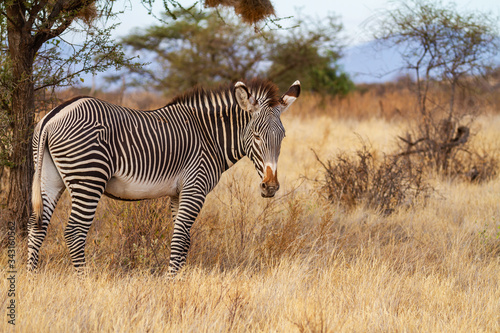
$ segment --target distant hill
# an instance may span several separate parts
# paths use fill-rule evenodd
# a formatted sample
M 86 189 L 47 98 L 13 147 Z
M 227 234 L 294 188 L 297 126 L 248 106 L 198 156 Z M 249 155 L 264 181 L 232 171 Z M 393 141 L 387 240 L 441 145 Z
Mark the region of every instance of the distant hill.
M 343 67 L 344 71 L 348 73 L 353 81 L 357 84 L 364 83 L 380 83 L 392 81 L 408 72 L 402 70 L 404 64 L 397 47 L 389 48 L 382 48 L 373 41 L 344 49 L 344 55 L 339 62 Z M 500 67 L 500 52 L 493 60 Z
M 375 42 L 368 42 L 360 45 L 347 48 L 344 52 L 344 56 L 339 61 L 345 71 L 350 75 L 352 80 L 357 84 L 362 83 L 379 83 L 391 81 L 404 74 L 401 70 L 404 63 L 396 48 L 391 49 L 378 47 Z

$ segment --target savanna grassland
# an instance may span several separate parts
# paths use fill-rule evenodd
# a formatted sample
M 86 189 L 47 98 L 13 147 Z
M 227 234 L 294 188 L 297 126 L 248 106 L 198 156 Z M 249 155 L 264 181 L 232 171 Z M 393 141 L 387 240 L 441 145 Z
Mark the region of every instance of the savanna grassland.
M 352 153 L 367 143 L 374 155 L 390 154 L 397 148 L 399 136 L 406 130 L 412 106 L 408 97 L 359 93 L 338 103 L 303 95 L 282 119 L 286 130 L 279 163 L 280 190 L 274 199 L 260 198 L 259 179 L 250 161 L 245 158 L 224 174 L 220 183 L 209 196 L 192 232 L 192 244 L 187 265 L 176 279 L 168 280 L 165 273 L 168 262 L 169 240 L 172 227 L 167 199 L 126 203 L 103 198 L 87 242 L 88 276 L 80 280 L 73 272 L 63 233 L 70 206 L 67 194 L 60 201 L 41 252 L 41 266 L 35 280 L 28 280 L 25 272 L 26 240 L 17 238 L 17 313 L 15 330 L 21 332 L 246 332 L 500 332 L 500 179 L 496 176 L 479 184 L 462 177 L 442 177 L 429 171 L 425 177 L 433 191 L 413 199 L 387 214 L 360 204 L 347 208 L 326 198 L 321 188 L 323 169 L 311 149 L 323 160 L 331 159 L 340 152 Z M 489 112 L 476 119 L 472 126 L 471 147 L 486 150 L 491 157 L 500 159 L 500 115 Z M 0 331 L 12 330 L 3 314 Z M 0 307 L 4 313 L 8 300 L 0 297 Z M 7 290 L 8 280 L 1 278 L 1 290 Z M 6 257 L 1 255 L 1 268 L 6 267 Z M 135 106 L 132 100 L 125 99 L 124 104 Z

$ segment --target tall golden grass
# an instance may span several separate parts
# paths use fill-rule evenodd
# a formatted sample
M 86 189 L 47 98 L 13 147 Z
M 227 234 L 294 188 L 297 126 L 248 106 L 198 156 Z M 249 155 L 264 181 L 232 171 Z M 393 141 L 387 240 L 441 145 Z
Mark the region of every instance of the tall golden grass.
M 58 206 L 42 249 L 40 271 L 34 280 L 28 280 L 24 266 L 27 251 L 25 240 L 17 239 L 17 314 L 15 330 L 21 332 L 175 332 L 179 331 L 226 332 L 268 331 L 289 332 L 499 332 L 500 325 L 500 179 L 478 184 L 432 177 L 431 182 L 436 191 L 431 198 L 400 209 L 388 216 L 362 207 L 351 210 L 325 201 L 313 179 L 322 177 L 320 166 L 310 148 L 326 159 L 341 151 L 354 151 L 360 147 L 359 136 L 368 141 L 375 152 L 389 152 L 397 146 L 396 138 L 407 126 L 405 119 L 381 117 L 371 103 L 373 117 L 333 117 L 327 107 L 324 111 L 317 111 L 319 101 L 314 98 L 298 99 L 293 111 L 282 116 L 286 132 L 279 163 L 281 189 L 273 200 L 261 198 L 258 189 L 259 179 L 251 163 L 245 158 L 224 174 L 220 183 L 208 197 L 200 215 L 192 230 L 192 244 L 186 267 L 175 280 L 166 280 L 169 240 L 172 225 L 167 198 L 133 203 L 123 203 L 104 198 L 101 202 L 87 242 L 88 277 L 79 280 L 73 272 L 63 235 L 70 202 L 65 194 Z M 500 115 L 489 115 L 477 119 L 473 144 L 487 148 L 490 154 L 499 157 L 500 147 Z M 8 280 L 1 278 L 0 308 L 6 310 Z M 3 315 L 0 331 L 13 330 Z M 6 276 L 6 255 L 1 256 L 2 276 Z

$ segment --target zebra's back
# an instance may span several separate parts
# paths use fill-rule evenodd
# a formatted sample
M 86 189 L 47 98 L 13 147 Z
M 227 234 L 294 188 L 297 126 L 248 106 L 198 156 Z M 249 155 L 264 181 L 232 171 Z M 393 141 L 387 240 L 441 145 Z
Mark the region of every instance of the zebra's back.
M 196 155 L 200 153 L 202 142 L 194 120 L 185 109 L 145 111 L 134 110 L 115 105 L 94 98 L 84 97 L 75 100 L 61 108 L 52 110 L 41 122 L 41 131 L 47 131 L 49 151 L 63 178 L 69 187 L 74 186 L 71 179 L 77 179 L 83 174 L 90 180 L 102 179 L 106 184 L 105 193 L 118 199 L 135 200 L 177 194 L 179 189 L 179 177 L 183 171 L 197 161 Z

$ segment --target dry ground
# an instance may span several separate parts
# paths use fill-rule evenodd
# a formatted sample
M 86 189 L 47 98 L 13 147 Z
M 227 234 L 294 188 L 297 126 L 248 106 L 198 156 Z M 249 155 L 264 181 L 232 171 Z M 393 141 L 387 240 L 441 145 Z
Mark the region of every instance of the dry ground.
M 17 246 L 17 285 L 16 331 L 23 332 L 214 332 L 276 331 L 281 332 L 500 332 L 500 179 L 481 184 L 431 179 L 436 192 L 429 200 L 414 203 L 386 217 L 361 207 L 351 211 L 327 203 L 316 190 L 316 184 L 307 178 L 321 177 L 320 168 L 310 148 L 326 159 L 341 150 L 354 150 L 360 146 L 358 135 L 370 142 L 375 151 L 388 152 L 396 146 L 395 136 L 404 129 L 404 121 L 366 118 L 359 120 L 335 118 L 307 113 L 310 105 L 302 103 L 291 114 L 282 116 L 287 133 L 283 145 L 278 169 L 282 188 L 277 198 L 269 200 L 261 198 L 258 191 L 258 177 L 249 160 L 242 161 L 225 174 L 220 184 L 210 195 L 200 216 L 192 231 L 193 241 L 186 268 L 175 281 L 166 280 L 164 272 L 168 261 L 168 236 L 172 228 L 166 199 L 136 203 L 121 203 L 106 199 L 101 202 L 87 245 L 88 277 L 80 280 L 73 274 L 63 236 L 64 224 L 69 211 L 67 197 L 63 198 L 54 217 L 42 252 L 40 272 L 34 281 L 28 281 L 24 266 L 27 245 L 19 239 Z M 500 116 L 488 116 L 477 121 L 475 144 L 488 148 L 491 155 L 500 156 Z M 1 278 L 0 308 L 6 313 L 8 299 L 4 297 L 9 281 Z M 13 331 L 3 314 L 0 331 Z M 6 276 L 6 255 L 1 254 L 2 277 Z

